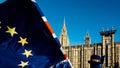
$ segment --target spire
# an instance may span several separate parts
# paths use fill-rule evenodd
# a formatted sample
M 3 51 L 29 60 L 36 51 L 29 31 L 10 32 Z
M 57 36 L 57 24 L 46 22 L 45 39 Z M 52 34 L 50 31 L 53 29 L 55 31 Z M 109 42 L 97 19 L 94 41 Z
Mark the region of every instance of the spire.
M 66 21 L 64 17 L 64 20 L 63 29 L 67 30 L 66 29 Z
M 66 21 L 64 17 L 64 25 L 62 26 L 66 27 Z
M 86 37 L 89 37 L 89 33 L 87 31 L 86 33 Z
M 69 39 L 67 33 L 66 25 L 66 21 L 64 17 L 64 19 L 62 31 L 60 36 L 60 40 L 59 38 L 61 45 L 66 46 L 70 45 L 69 44 Z
M 84 39 L 85 46 L 90 46 L 90 39 L 89 34 L 90 33 L 86 32 L 86 35 Z
M 62 29 L 62 33 L 67 34 L 66 23 L 65 17 L 64 19 L 63 28 Z

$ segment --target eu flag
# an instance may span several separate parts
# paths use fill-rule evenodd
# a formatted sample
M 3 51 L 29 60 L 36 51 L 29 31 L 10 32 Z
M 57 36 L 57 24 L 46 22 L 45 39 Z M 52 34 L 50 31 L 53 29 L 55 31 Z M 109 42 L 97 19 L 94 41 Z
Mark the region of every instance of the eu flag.
M 50 27 L 44 15 L 38 9 L 38 7 L 36 7 L 36 3 L 33 2 L 29 0 L 8 0 L 5 2 L 0 4 L 0 68 L 48 68 L 53 65 L 65 59 L 63 52 L 61 51 L 61 47 L 56 37 L 56 36 Z

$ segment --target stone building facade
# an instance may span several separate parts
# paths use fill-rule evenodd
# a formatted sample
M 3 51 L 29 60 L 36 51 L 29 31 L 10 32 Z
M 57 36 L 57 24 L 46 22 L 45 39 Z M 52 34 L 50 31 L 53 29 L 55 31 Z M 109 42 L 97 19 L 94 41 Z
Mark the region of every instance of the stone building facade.
M 91 40 L 89 35 L 87 32 L 85 37 L 84 40 L 85 43 L 82 45 L 75 45 L 73 46 L 69 45 L 69 41 L 67 33 L 66 25 L 65 24 L 65 20 L 64 23 L 60 37 L 60 42 L 62 46 L 63 44 L 63 48 L 64 50 L 67 54 L 70 61 L 74 68 L 90 68 L 90 64 L 87 62 L 90 60 L 90 56 L 93 55 L 105 56 L 104 63 L 102 66 L 104 67 L 102 68 L 119 68 L 120 66 L 120 42 L 115 42 L 114 40 L 114 36 L 116 32 L 117 31 L 112 28 L 111 30 L 107 30 L 107 31 L 102 30 L 100 33 L 102 39 L 102 43 L 99 43 L 91 44 L 90 41 Z

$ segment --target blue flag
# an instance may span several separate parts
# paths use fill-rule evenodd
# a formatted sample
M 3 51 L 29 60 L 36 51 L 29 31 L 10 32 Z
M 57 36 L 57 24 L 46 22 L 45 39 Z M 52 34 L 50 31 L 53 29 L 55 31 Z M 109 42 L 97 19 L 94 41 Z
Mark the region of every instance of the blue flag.
M 54 65 L 54 67 L 52 68 L 71 68 L 70 63 L 67 61 L 63 61 L 65 62 L 56 63 L 58 64 Z
M 5 2 L 0 4 L 0 68 L 48 68 L 53 65 L 65 59 L 63 52 L 61 51 L 61 47 L 59 43 L 59 42 L 56 41 L 56 37 L 52 30 L 48 24 L 48 23 L 46 19 L 41 12 L 41 15 L 39 11 L 37 8 L 35 3 L 29 0 L 8 0 Z

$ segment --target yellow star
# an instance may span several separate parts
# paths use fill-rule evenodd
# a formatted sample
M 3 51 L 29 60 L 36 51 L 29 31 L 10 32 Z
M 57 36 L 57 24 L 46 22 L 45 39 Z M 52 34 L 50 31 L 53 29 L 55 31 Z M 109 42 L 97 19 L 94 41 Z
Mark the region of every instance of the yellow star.
M 17 42 L 22 44 L 23 47 L 25 44 L 28 44 L 27 40 L 26 42 L 27 38 L 24 38 L 20 37 L 20 41 Z
M 0 25 L 0 30 L 2 28 Z M 1 20 L 0 23 L 1 25 Z
M 20 64 L 17 65 L 19 66 L 23 67 L 22 68 L 28 65 L 28 62 L 24 62 L 22 60 Z
M 15 34 L 19 34 L 15 31 L 15 27 L 13 28 L 11 28 L 7 26 L 8 30 L 7 29 L 6 33 L 10 33 L 13 38 L 14 33 Z
M 25 49 L 25 52 L 23 53 L 22 54 L 26 56 L 28 59 L 29 56 L 33 56 L 32 52 L 31 54 L 32 50 L 29 50 L 29 51 Z

